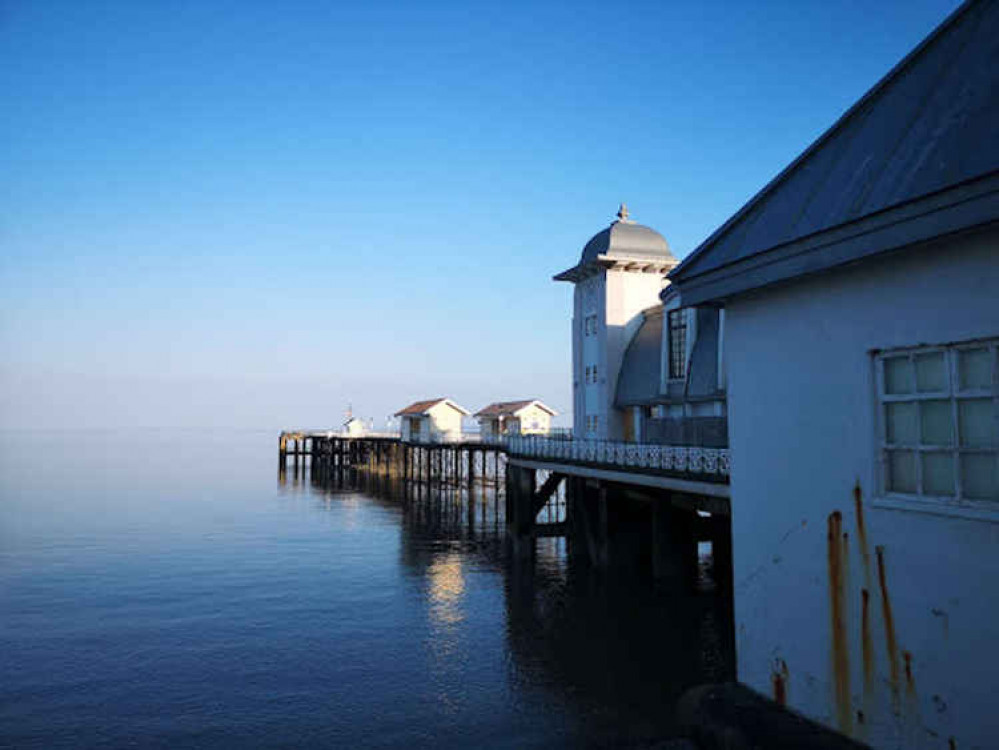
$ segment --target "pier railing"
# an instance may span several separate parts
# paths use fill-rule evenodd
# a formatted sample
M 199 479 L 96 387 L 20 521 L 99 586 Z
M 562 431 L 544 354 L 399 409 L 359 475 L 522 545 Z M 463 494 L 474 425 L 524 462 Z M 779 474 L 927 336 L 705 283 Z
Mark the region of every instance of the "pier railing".
M 729 476 L 730 458 L 728 449 L 634 443 L 592 440 L 568 440 L 538 436 L 507 436 L 504 443 L 510 456 L 522 456 L 530 458 L 563 460 L 577 463 L 600 464 L 626 468 L 654 471 L 712 475 L 722 479 Z

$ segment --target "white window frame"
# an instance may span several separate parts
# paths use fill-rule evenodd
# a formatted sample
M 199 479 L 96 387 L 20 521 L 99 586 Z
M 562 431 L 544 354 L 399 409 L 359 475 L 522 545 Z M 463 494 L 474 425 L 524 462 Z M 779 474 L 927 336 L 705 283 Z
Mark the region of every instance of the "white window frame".
M 992 454 L 999 462 L 999 338 L 964 341 L 952 344 L 898 348 L 876 351 L 874 357 L 877 486 L 879 491 L 875 506 L 924 511 L 938 514 L 974 518 L 999 522 L 999 499 L 967 498 L 963 496 L 961 454 Z M 910 445 L 888 443 L 887 435 L 886 405 L 890 403 L 913 403 L 946 400 L 950 402 L 953 445 L 949 447 L 925 445 L 921 442 Z M 959 426 L 958 405 L 961 399 L 992 399 L 992 448 L 961 447 Z M 955 494 L 951 496 L 931 495 L 923 492 L 922 455 L 929 452 L 951 453 L 954 461 Z M 992 364 L 991 389 L 961 390 L 958 366 L 960 350 L 988 349 Z M 923 392 L 916 390 L 915 356 L 943 352 L 949 387 L 945 391 Z M 888 454 L 891 449 L 911 450 L 915 455 L 916 493 L 904 493 L 888 489 Z M 913 393 L 887 394 L 885 387 L 885 360 L 908 356 L 913 378 Z

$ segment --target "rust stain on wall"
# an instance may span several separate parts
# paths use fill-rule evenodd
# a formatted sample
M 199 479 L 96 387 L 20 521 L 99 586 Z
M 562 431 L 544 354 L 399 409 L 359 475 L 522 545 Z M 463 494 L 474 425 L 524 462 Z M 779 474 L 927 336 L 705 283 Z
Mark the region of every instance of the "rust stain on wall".
M 842 579 L 844 596 L 846 597 L 851 588 L 849 542 L 849 534 L 845 532 L 841 536 L 842 542 L 842 548 L 840 557 L 842 566 Z M 849 607 L 846 599 L 844 598 L 844 618 L 847 616 Z
M 854 505 L 858 540 L 863 568 L 865 586 L 869 589 L 871 588 L 870 559 L 869 551 L 863 507 L 863 501 L 862 490 L 858 480 L 854 485 L 853 493 Z
M 827 550 L 830 605 L 831 651 L 831 659 L 836 708 L 839 729 L 846 734 L 852 734 L 852 720 L 853 716 L 850 703 L 850 684 L 849 657 L 846 618 L 845 583 L 845 542 L 842 538 L 842 515 L 838 510 L 828 516 Z
M 862 641 L 862 654 L 865 695 L 873 689 L 874 667 L 874 658 L 870 619 L 870 597 L 868 589 L 864 588 L 861 592 L 862 606 L 862 621 L 861 625 Z
M 893 706 L 896 713 L 898 713 L 899 672 L 897 641 L 889 593 L 887 588 L 883 545 L 875 548 L 882 605 L 886 644 L 886 650 L 889 658 L 890 676 L 890 684 L 893 696 Z
M 772 674 L 772 684 L 774 701 L 781 706 L 787 706 L 787 699 L 789 676 L 789 671 L 787 666 L 783 659 L 780 659 L 775 662 Z

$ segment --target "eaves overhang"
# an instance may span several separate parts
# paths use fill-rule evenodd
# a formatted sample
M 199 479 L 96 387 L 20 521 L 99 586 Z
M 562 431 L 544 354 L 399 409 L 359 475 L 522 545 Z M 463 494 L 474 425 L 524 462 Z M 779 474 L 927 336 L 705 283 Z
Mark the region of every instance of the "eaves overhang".
M 669 279 L 678 287 L 683 305 L 722 304 L 729 298 L 771 285 L 827 271 L 857 261 L 983 227 L 999 222 L 999 170 L 986 175 L 793 241 L 754 253 L 747 257 L 700 274 L 693 274 L 681 267 Z
M 552 280 L 578 282 L 595 275 L 604 270 L 608 270 L 665 275 L 678 265 L 677 259 L 654 260 L 646 256 L 624 256 L 616 253 L 612 255 L 598 255 L 593 261 L 581 263 L 554 276 Z

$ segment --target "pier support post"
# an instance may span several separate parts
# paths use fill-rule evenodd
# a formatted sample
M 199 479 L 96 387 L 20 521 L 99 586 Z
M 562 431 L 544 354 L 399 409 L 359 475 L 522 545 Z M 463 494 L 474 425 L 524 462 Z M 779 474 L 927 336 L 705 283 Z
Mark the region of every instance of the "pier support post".
M 669 588 L 678 591 L 693 589 L 697 576 L 697 546 L 696 513 L 690 510 L 673 507 L 665 497 L 653 503 L 653 534 L 652 557 L 654 577 Z
M 534 553 L 534 519 L 533 512 L 535 489 L 535 470 L 522 467 L 511 467 L 507 473 L 506 486 L 506 515 L 507 533 L 512 545 L 514 557 L 526 557 Z
M 723 589 L 731 589 L 733 577 L 733 566 L 731 522 L 729 517 L 721 515 L 714 515 L 709 519 L 710 537 L 712 548 L 712 576 L 716 584 Z
M 594 566 L 599 568 L 606 567 L 610 560 L 607 497 L 607 489 L 597 480 L 590 480 L 579 477 L 572 477 L 572 490 L 567 499 L 572 505 L 572 510 L 568 512 L 572 522 L 571 530 L 574 551 Z M 506 470 L 508 475 L 514 469 L 508 465 Z

